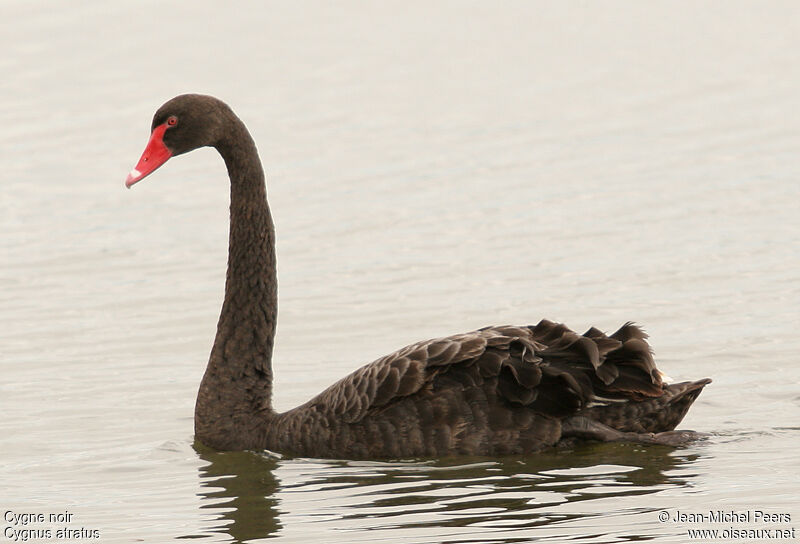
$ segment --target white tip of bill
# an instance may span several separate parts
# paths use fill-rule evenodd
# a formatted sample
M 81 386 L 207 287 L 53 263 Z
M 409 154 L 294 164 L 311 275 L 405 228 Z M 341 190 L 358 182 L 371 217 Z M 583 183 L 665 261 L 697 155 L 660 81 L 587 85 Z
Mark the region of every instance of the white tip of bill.
M 125 185 L 129 188 L 140 179 L 143 174 L 135 168 L 131 170 L 126 179 Z

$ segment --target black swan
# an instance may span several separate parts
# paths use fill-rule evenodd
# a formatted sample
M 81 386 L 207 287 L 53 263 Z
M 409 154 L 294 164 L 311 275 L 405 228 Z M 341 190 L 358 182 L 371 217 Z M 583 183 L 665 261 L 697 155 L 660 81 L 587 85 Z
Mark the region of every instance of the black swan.
M 663 381 L 643 331 L 629 322 L 609 336 L 594 327 L 582 335 L 545 319 L 534 326 L 491 326 L 471 332 L 415 343 L 359 369 L 303 405 L 281 414 L 272 410 L 272 356 L 277 307 L 276 269 L 273 223 L 267 201 L 264 174 L 256 146 L 244 124 L 225 103 L 211 96 L 189 94 L 170 99 L 154 114 L 150 139 L 139 161 L 126 180 L 127 188 L 144 178 L 170 158 L 207 145 L 216 148 L 224 160 L 231 182 L 229 252 L 224 298 L 215 339 L 195 406 L 195 436 L 203 445 L 222 450 L 269 450 L 286 455 L 351 459 L 389 459 L 467 455 L 503 455 L 531 453 L 562 442 L 580 439 L 678 445 L 695 438 L 697 433 L 673 431 L 710 379 L 668 385 Z

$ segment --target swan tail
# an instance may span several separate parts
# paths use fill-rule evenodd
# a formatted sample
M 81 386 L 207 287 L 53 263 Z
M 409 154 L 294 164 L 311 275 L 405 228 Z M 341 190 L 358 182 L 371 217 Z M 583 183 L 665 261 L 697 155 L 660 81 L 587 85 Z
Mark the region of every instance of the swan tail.
M 626 402 L 618 402 L 598 403 L 582 411 L 580 415 L 617 430 L 625 432 L 648 433 L 659 433 L 674 430 L 684 417 L 693 403 L 711 379 L 706 378 L 701 380 L 683 382 L 664 386 L 662 396 L 642 400 L 630 400 Z

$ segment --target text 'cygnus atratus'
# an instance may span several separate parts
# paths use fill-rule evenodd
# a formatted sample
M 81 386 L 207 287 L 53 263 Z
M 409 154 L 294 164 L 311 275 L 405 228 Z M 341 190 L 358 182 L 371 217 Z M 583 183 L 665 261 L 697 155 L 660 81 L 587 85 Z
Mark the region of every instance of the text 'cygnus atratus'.
M 594 328 L 580 336 L 563 325 L 544 320 L 533 326 L 491 326 L 472 332 L 420 342 L 385 356 L 342 379 L 305 404 L 281 414 L 272 409 L 272 357 L 277 307 L 274 229 L 266 197 L 264 174 L 255 144 L 244 124 L 225 103 L 211 96 L 188 94 L 171 99 L 155 113 L 146 150 L 125 182 L 129 188 L 172 157 L 207 145 L 216 148 L 226 163 L 231 185 L 229 252 L 224 300 L 208 365 L 199 390 L 195 410 L 195 437 L 206 445 L 221 450 L 265 449 L 289 455 L 337 458 L 396 458 L 522 454 L 536 451 L 570 438 L 676 445 L 692 439 L 694 433 L 673 431 L 710 379 L 666 385 L 656 367 L 645 334 L 630 322 L 610 336 Z

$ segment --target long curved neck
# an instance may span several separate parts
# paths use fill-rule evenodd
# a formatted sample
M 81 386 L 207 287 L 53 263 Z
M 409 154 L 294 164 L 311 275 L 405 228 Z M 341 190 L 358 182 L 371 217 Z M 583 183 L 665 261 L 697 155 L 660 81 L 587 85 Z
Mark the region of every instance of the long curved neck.
M 271 401 L 273 377 L 271 363 L 277 313 L 277 291 L 274 228 L 266 197 L 264 174 L 255 144 L 243 123 L 233 116 L 222 140 L 215 146 L 225 161 L 231 184 L 229 251 L 224 300 L 208 365 L 198 395 L 195 413 L 195 431 L 198 438 L 207 445 L 223 449 L 241 447 L 237 442 L 245 432 L 273 413 Z

